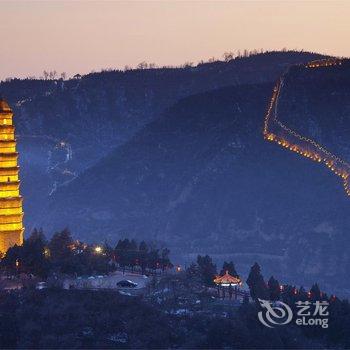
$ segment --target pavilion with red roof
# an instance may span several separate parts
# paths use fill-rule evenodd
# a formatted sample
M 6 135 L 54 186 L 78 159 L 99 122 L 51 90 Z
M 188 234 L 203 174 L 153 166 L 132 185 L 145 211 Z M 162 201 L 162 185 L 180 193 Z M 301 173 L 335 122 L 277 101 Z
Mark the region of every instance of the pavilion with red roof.
M 237 299 L 238 290 L 238 286 L 242 286 L 242 280 L 237 276 L 231 276 L 227 270 L 224 275 L 220 276 L 221 275 L 217 276 L 214 280 L 214 282 L 218 287 L 218 295 L 224 299 L 225 299 L 226 292 L 224 291 L 228 291 L 228 294 L 230 299 L 232 298 L 232 294 L 234 294 L 234 299 Z
M 214 283 L 223 287 L 234 286 L 241 285 L 242 283 L 241 279 L 239 277 L 235 277 L 231 275 L 230 275 L 228 271 L 226 271 L 226 273 L 222 276 L 216 276 L 215 280 L 214 278 Z

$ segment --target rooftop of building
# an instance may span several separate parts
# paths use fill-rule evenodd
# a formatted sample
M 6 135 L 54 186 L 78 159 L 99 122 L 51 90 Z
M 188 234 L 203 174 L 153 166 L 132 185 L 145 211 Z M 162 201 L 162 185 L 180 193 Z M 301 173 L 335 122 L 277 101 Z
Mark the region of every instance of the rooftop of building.
M 241 279 L 237 277 L 231 276 L 227 270 L 226 273 L 222 276 L 218 276 L 214 279 L 214 283 L 221 285 L 238 285 L 242 283 Z
M 10 107 L 4 98 L 0 97 L 0 113 L 5 113 L 12 112 L 11 108 Z

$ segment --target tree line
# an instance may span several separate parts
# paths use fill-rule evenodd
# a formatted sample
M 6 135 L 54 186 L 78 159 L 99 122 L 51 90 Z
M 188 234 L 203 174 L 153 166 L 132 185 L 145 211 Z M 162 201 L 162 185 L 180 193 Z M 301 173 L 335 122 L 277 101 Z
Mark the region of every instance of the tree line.
M 94 245 L 74 240 L 68 228 L 54 234 L 50 240 L 46 238 L 42 230 L 34 229 L 30 236 L 25 240 L 22 246 L 15 245 L 9 249 L 3 258 L 0 263 L 0 268 L 9 274 L 18 274 L 23 273 L 38 276 L 45 278 L 54 273 L 59 273 L 73 275 L 105 274 L 119 268 L 125 269 L 129 268 L 133 271 L 137 268 L 141 273 L 152 272 L 159 270 L 165 270 L 173 267 L 169 257 L 170 250 L 166 248 L 159 249 L 153 244 L 148 244 L 143 241 L 138 244 L 135 240 L 124 239 L 119 241 L 115 247 L 112 247 L 106 243 L 102 245 Z
M 321 291 L 318 284 L 314 283 L 308 291 L 302 286 L 298 288 L 295 286 L 287 284 L 282 284 L 272 275 L 266 283 L 262 274 L 260 265 L 256 262 L 251 267 L 247 280 L 244 282 L 248 285 L 251 298 L 254 300 L 262 299 L 266 300 L 275 301 L 282 300 L 288 303 L 293 303 L 297 300 L 330 300 L 334 301 L 338 298 L 334 295 L 327 295 L 327 293 Z M 213 281 L 218 274 L 217 268 L 212 259 L 209 255 L 202 256 L 198 255 L 196 262 L 191 264 L 186 271 L 188 277 L 199 282 L 208 287 L 211 287 L 215 285 Z M 234 263 L 231 261 L 224 261 L 221 270 L 219 271 L 219 275 L 223 275 L 227 272 L 234 277 L 240 278 L 240 276 L 237 272 Z
M 125 65 L 124 68 L 105 68 L 100 71 L 103 72 L 125 72 L 135 70 L 158 69 L 164 69 L 189 68 L 209 63 L 220 62 L 229 62 L 238 59 L 253 57 L 262 54 L 266 54 L 270 53 L 277 52 L 276 50 L 267 50 L 260 48 L 262 49 L 254 49 L 250 50 L 246 49 L 240 50 L 233 50 L 224 52 L 221 57 L 211 57 L 207 59 L 203 59 L 197 62 L 197 63 L 189 61 L 179 65 L 159 65 L 153 62 L 142 61 L 134 66 L 129 65 Z M 69 79 L 66 72 L 59 73 L 55 70 L 44 70 L 41 76 L 38 77 L 34 76 L 29 76 L 24 79 L 37 80 L 64 80 Z M 292 49 L 288 49 L 284 47 L 279 51 L 284 52 L 305 52 L 302 50 Z M 73 79 L 79 79 L 83 76 L 80 74 L 72 75 Z M 12 77 L 7 77 L 4 81 L 8 82 L 17 79 Z M 97 73 L 93 69 L 89 74 Z M 309 53 L 317 53 L 312 51 Z

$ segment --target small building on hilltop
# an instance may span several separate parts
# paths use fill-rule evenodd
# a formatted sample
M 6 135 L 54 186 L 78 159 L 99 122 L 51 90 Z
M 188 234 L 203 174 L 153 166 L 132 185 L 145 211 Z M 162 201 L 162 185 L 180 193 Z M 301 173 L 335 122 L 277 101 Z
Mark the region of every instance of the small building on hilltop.
M 223 276 L 218 276 L 214 279 L 214 283 L 217 285 L 218 289 L 218 295 L 224 299 L 225 299 L 226 295 L 231 299 L 234 296 L 235 301 L 239 295 L 244 293 L 238 289 L 239 286 L 242 286 L 242 281 L 237 275 L 237 277 L 230 275 L 228 271 L 227 270 Z

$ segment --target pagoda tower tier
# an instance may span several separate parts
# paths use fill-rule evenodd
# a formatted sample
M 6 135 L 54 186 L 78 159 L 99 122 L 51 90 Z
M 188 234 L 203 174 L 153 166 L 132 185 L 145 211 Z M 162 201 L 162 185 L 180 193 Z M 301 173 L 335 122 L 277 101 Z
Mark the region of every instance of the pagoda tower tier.
M 17 165 L 16 167 L 4 168 L 0 168 L 0 182 L 5 182 L 9 180 L 9 179 L 12 181 L 18 181 L 19 172 L 19 168 Z
M 0 153 L 8 153 L 15 152 L 16 148 L 16 143 L 13 139 L 13 141 L 9 140 L 3 141 L 5 140 L 0 140 Z
M 5 255 L 7 250 L 15 244 L 20 245 L 23 243 L 23 231 L 24 233 L 23 220 L 22 198 L 20 195 L 20 183 L 19 178 L 18 155 L 16 148 L 15 129 L 13 125 L 13 113 L 6 101 L 0 98 L 0 252 Z

